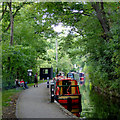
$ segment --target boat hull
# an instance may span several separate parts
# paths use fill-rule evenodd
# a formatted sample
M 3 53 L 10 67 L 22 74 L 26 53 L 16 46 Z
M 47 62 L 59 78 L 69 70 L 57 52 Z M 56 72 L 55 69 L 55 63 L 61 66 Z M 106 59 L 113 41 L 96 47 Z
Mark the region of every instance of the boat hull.
M 78 95 L 62 95 L 64 96 L 60 95 L 62 96 L 57 96 L 57 100 L 63 107 L 71 112 L 78 117 L 80 117 L 80 112 L 82 111 L 81 100 L 81 95 L 80 94 Z

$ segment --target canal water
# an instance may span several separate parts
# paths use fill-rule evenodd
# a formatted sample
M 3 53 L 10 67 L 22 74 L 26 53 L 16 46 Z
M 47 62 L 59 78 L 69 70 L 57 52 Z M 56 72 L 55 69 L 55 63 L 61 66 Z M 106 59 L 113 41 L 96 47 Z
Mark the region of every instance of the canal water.
M 98 93 L 91 89 L 91 84 L 89 83 L 88 85 L 87 80 L 81 87 L 80 85 L 80 90 L 82 97 L 82 111 L 80 117 L 82 119 L 103 119 L 112 120 L 110 119 L 116 120 L 120 120 L 120 100 L 118 103 L 117 100 L 114 100 L 114 101 L 109 98 L 110 97 L 104 96 Z

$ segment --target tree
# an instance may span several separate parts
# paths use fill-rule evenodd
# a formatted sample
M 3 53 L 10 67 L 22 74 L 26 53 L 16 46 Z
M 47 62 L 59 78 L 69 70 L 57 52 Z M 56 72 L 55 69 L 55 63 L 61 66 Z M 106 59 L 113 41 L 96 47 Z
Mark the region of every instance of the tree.
M 12 0 L 10 0 L 10 3 L 7 2 L 8 6 L 9 6 L 10 18 L 11 31 L 10 38 L 10 45 L 13 45 L 13 20 L 12 7 Z
M 11 29 L 10 32 L 11 30 L 10 35 L 10 45 L 13 45 L 13 31 L 14 27 L 13 29 L 14 24 L 13 26 L 14 22 L 14 18 L 22 7 L 26 4 L 31 4 L 29 3 L 24 2 L 22 3 L 13 3 L 12 0 L 9 1 L 11 2 L 3 2 L 2 5 L 2 17 L 0 19 L 1 22 L 1 19 L 4 24 L 4 20 L 7 24 L 6 23 L 7 27 L 3 25 L 3 32 L 7 32 L 11 26 Z M 13 8 L 13 12 L 12 10 Z M 8 9 L 9 7 L 9 10 Z M 9 12 L 9 15 L 8 13 Z
M 46 12 L 47 12 L 52 15 L 52 19 L 54 18 L 56 22 L 55 24 L 57 24 L 60 22 L 64 23 L 64 25 L 72 27 L 71 31 L 69 32 L 74 32 L 78 33 L 80 37 L 76 38 L 77 39 L 73 46 L 71 44 L 71 40 L 73 43 L 74 39 L 71 37 L 69 37 L 70 35 L 64 39 L 64 42 L 62 42 L 60 48 L 65 50 L 67 51 L 71 50 L 68 48 L 67 50 L 67 47 L 74 47 L 74 51 L 72 52 L 68 52 L 69 54 L 73 53 L 73 55 L 76 54 L 80 56 L 86 56 L 86 60 L 88 64 L 90 69 L 89 69 L 92 74 L 91 79 L 92 81 L 94 78 L 93 84 L 97 86 L 98 85 L 99 85 L 104 88 L 110 88 L 111 84 L 111 81 L 115 83 L 116 79 L 119 79 L 116 74 L 114 67 L 118 68 L 114 66 L 118 66 L 115 61 L 117 61 L 117 59 L 115 60 L 116 57 L 120 58 L 118 56 L 114 56 L 118 48 L 117 46 L 119 46 L 118 37 L 116 34 L 118 27 L 116 26 L 116 22 L 118 14 L 118 4 L 120 3 L 112 3 L 94 2 L 92 3 L 44 3 L 44 10 L 46 7 Z M 75 50 L 75 49 L 78 44 L 78 49 Z M 65 44 L 66 47 L 61 46 Z M 49 6 L 53 6 L 53 8 L 51 7 Z M 114 57 L 114 62 L 113 60 Z

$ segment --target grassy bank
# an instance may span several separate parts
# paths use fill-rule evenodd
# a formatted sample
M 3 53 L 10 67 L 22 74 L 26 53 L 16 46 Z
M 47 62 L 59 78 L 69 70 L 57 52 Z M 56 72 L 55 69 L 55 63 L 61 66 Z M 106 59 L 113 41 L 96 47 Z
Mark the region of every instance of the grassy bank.
M 16 88 L 7 90 L 3 90 L 2 93 L 2 107 L 1 105 L 2 112 L 1 110 L 2 114 L 2 118 L 3 118 L 7 119 L 12 118 L 16 119 L 16 102 L 18 98 L 22 91 L 23 93 L 24 91 L 22 87 L 20 88 Z M 35 84 L 33 83 L 29 83 L 31 84 L 27 84 L 29 88 L 33 86 Z M 38 82 L 39 84 L 48 81 L 46 80 L 42 81 L 42 80 Z
M 3 90 L 2 93 L 2 106 L 4 107 L 9 106 L 11 102 L 14 98 L 13 97 L 14 95 L 19 93 L 23 91 L 22 87 L 18 89 L 15 89 L 17 88 L 7 90 Z M 28 87 L 30 87 L 34 85 L 34 83 L 30 83 L 29 85 L 28 83 Z M 47 80 L 42 81 L 44 80 L 42 80 L 38 82 L 39 84 L 47 81 Z
M 115 78 L 111 80 L 111 79 L 108 78 L 109 74 L 104 72 L 98 71 L 100 70 L 95 70 L 93 66 L 89 65 L 90 66 L 85 65 L 84 67 L 84 71 L 86 79 L 86 80 L 90 81 L 92 86 L 94 90 L 99 92 L 99 93 L 108 95 L 108 96 L 116 98 L 120 98 L 120 79 L 115 79 Z

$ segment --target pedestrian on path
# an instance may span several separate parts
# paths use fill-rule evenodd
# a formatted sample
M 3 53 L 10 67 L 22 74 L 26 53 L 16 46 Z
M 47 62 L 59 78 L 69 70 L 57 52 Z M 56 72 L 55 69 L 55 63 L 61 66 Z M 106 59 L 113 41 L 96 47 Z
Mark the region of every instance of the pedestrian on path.
M 38 87 L 38 83 L 37 72 L 34 77 L 34 88 L 36 84 L 36 87 Z

